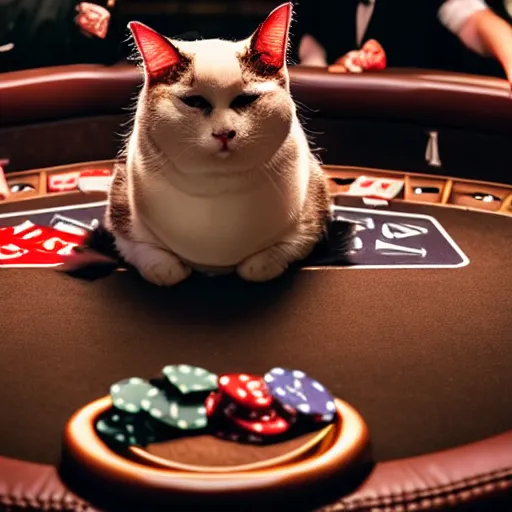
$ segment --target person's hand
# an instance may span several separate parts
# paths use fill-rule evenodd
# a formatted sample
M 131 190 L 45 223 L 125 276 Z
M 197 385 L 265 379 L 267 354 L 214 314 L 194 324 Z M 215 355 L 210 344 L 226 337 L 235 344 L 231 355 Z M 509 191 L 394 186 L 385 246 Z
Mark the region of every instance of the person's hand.
M 360 51 L 354 50 L 349 52 L 335 61 L 333 65 L 329 66 L 328 70 L 331 72 L 342 73 L 350 72 L 351 73 L 360 73 L 364 70 L 361 64 Z
M 335 61 L 335 63 L 328 68 L 330 72 L 341 73 L 360 73 L 364 71 L 385 69 L 387 64 L 386 54 L 382 46 L 375 40 L 368 40 L 360 50 L 354 50 L 349 52 Z

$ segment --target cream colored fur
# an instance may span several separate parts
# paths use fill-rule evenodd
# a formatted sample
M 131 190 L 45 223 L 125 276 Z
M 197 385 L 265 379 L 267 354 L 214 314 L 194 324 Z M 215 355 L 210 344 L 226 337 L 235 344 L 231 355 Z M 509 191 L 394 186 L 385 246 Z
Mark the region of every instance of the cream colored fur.
M 174 43 L 179 50 L 192 58 L 193 83 L 160 84 L 151 88 L 146 82 L 140 93 L 133 130 L 127 146 L 125 192 L 130 214 L 129 229 L 121 233 L 111 221 L 112 213 L 107 217 L 121 255 L 136 268 L 145 279 L 158 285 L 174 285 L 185 279 L 193 268 L 205 272 L 222 272 L 235 270 L 242 278 L 252 281 L 266 281 L 281 275 L 290 264 L 307 256 L 322 235 L 322 219 L 328 206 L 323 172 L 311 152 L 289 91 L 287 70 L 283 70 L 284 84 L 275 79 L 245 81 L 238 55 L 248 46 L 250 39 L 237 43 L 219 40 Z M 178 98 L 184 95 L 201 95 L 215 107 L 210 115 L 188 106 Z M 239 94 L 258 94 L 262 96 L 254 104 L 238 112 L 230 108 L 231 101 Z M 211 134 L 235 129 L 236 137 L 228 143 L 229 151 L 221 151 L 222 144 Z

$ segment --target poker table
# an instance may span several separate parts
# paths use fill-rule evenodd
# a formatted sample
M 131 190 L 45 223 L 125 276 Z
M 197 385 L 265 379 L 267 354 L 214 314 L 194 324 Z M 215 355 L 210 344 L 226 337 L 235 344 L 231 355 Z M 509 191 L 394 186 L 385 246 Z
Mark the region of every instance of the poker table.
M 202 366 L 216 373 L 243 372 L 262 374 L 274 366 L 298 368 L 320 379 L 335 395 L 353 405 L 367 422 L 371 441 L 371 470 L 349 491 L 340 480 L 338 496 L 314 507 L 321 511 L 510 510 L 512 503 L 512 371 L 510 296 L 512 277 L 509 254 L 512 240 L 512 187 L 504 181 L 449 174 L 437 166 L 424 173 L 377 167 L 325 164 L 337 216 L 362 227 L 358 262 L 352 267 L 333 261 L 307 264 L 270 283 L 256 285 L 228 276 L 208 279 L 197 275 L 174 289 L 157 288 L 130 272 L 113 272 L 90 281 L 50 269 L 13 266 L 0 269 L 1 375 L 0 404 L 4 421 L 0 422 L 0 510 L 128 511 L 127 504 L 101 501 L 108 493 L 108 486 L 99 494 L 86 482 L 74 487 L 61 468 L 63 428 L 71 415 L 85 404 L 105 395 L 111 383 L 131 375 L 151 376 L 166 363 L 182 362 Z M 0 226 L 18 225 L 26 219 L 45 226 L 56 213 L 87 223 L 101 217 L 105 194 L 48 190 L 48 176 L 91 168 L 112 168 L 113 160 L 91 160 L 6 174 L 16 193 L 0 204 Z M 384 204 L 369 205 L 345 192 L 357 176 L 394 178 L 404 182 L 400 195 Z M 149 505 L 138 510 L 157 510 Z

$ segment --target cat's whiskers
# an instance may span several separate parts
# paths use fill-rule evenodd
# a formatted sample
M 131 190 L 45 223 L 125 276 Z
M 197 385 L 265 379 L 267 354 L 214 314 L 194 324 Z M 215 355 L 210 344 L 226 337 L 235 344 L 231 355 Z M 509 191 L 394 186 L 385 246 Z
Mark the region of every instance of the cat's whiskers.
M 266 176 L 273 187 L 278 193 L 281 198 L 285 201 L 286 201 L 286 197 L 285 197 L 283 192 L 279 186 L 274 180 L 271 172 L 269 172 L 267 168 L 263 167 L 263 171 Z
M 190 145 L 186 145 L 182 151 L 176 155 L 175 159 L 178 160 L 184 156 L 190 149 L 194 149 L 196 148 L 196 144 L 188 144 Z

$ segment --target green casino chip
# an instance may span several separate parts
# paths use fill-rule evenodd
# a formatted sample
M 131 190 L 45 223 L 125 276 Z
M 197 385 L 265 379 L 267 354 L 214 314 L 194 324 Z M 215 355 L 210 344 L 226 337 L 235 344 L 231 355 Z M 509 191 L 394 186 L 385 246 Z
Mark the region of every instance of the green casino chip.
M 157 435 L 150 423 L 139 415 L 134 415 L 111 409 L 101 416 L 95 425 L 96 431 L 101 438 L 108 442 L 114 442 L 126 446 L 136 445 L 139 446 L 144 446 L 157 441 Z
M 110 397 L 115 408 L 128 413 L 135 414 L 141 411 L 141 400 L 145 398 L 149 390 L 154 387 L 147 381 L 138 377 L 132 377 L 120 381 L 112 385 L 110 389 Z
M 207 393 L 214 391 L 218 388 L 218 376 L 201 367 L 181 364 L 183 365 L 168 365 L 163 368 L 162 372 L 169 382 L 179 390 L 184 395 L 196 393 Z
M 202 403 L 196 404 L 182 404 L 177 401 L 168 398 L 164 392 L 158 388 L 153 387 L 141 402 L 142 408 L 153 418 L 169 426 L 183 430 L 194 430 L 201 429 L 207 426 L 206 406 Z

